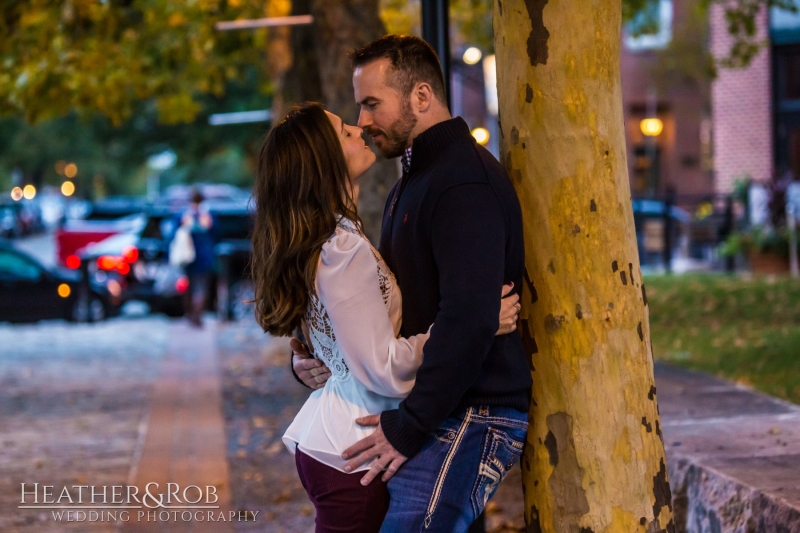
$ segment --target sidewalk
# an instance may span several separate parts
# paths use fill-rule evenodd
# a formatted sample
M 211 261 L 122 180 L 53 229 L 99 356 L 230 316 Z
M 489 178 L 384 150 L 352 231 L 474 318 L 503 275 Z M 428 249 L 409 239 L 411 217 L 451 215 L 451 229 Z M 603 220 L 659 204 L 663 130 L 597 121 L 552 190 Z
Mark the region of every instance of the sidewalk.
M 231 533 L 235 530 L 231 521 L 208 522 L 210 517 L 229 519 L 231 515 L 229 476 L 226 455 L 224 424 L 221 411 L 221 390 L 216 348 L 216 324 L 208 320 L 201 331 L 181 321 L 170 324 L 168 349 L 162 364 L 161 373 L 152 390 L 148 414 L 140 427 L 139 444 L 135 452 L 128 483 L 139 487 L 139 493 L 144 495 L 150 483 L 154 493 L 167 494 L 168 482 L 180 488 L 175 499 L 163 508 L 143 509 L 144 517 L 122 523 L 118 531 L 125 533 L 166 532 Z M 190 521 L 172 518 L 172 510 L 179 516 L 189 512 Z M 165 509 L 168 520 L 159 519 Z

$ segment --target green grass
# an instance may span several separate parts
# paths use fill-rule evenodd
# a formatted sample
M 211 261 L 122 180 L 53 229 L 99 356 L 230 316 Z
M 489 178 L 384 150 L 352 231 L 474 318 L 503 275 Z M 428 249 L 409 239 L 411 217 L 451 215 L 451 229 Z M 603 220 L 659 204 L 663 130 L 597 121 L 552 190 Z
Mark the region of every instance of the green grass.
M 651 336 L 655 358 L 728 378 L 781 398 L 800 404 L 800 281 L 787 278 L 750 278 L 709 274 L 694 274 L 679 276 L 649 276 L 644 279 L 650 308 Z

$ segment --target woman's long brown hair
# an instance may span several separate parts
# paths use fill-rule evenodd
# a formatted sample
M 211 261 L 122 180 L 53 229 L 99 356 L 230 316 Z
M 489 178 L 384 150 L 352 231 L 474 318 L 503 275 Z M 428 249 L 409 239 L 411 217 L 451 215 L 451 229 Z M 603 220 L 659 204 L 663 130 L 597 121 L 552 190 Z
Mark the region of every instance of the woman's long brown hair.
M 339 215 L 360 223 L 349 189 L 348 171 L 343 151 L 337 134 L 321 105 L 317 103 L 306 103 L 295 107 L 269 132 L 261 149 L 254 192 L 256 211 L 251 269 L 255 287 L 256 318 L 263 329 L 273 335 L 288 336 L 299 325 L 308 305 L 309 291 L 313 290 L 321 247 L 334 233 Z

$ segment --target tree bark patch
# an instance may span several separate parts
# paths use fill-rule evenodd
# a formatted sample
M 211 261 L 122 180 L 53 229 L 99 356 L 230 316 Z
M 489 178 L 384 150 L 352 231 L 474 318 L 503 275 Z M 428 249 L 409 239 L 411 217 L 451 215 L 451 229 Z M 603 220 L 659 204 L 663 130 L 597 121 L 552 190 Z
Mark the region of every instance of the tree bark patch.
M 527 41 L 527 51 L 531 66 L 535 66 L 538 64 L 546 64 L 548 57 L 548 48 L 547 41 L 550 35 L 543 21 L 543 11 L 548 0 L 526 0 L 525 3 L 531 23 L 532 30 Z
M 549 484 L 555 506 L 553 514 L 555 530 L 561 532 L 574 531 L 578 528 L 580 519 L 591 510 L 586 495 L 582 486 L 583 470 L 578 463 L 574 442 L 572 417 L 565 412 L 558 412 L 547 416 L 546 422 L 549 430 L 545 443 L 550 455 L 550 464 L 554 466 L 554 470 L 549 479 Z

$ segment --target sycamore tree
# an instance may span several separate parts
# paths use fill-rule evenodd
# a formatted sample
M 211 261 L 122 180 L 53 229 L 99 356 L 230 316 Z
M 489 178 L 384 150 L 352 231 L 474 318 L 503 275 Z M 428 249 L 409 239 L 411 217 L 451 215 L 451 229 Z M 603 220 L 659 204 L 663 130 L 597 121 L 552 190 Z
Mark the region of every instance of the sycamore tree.
M 612 0 L 494 0 L 494 34 L 497 68 L 502 160 L 521 201 L 526 245 L 526 265 L 519 330 L 530 358 L 534 382 L 530 425 L 522 465 L 527 530 L 533 532 L 643 532 L 674 532 L 686 524 L 675 524 L 654 377 L 647 294 L 639 264 L 627 168 L 620 76 L 621 29 L 623 20 L 634 15 L 630 4 Z M 729 30 L 735 38 L 729 57 L 721 60 L 723 66 L 745 66 L 760 48 L 754 18 L 760 8 L 778 3 L 742 0 L 723 3 Z

